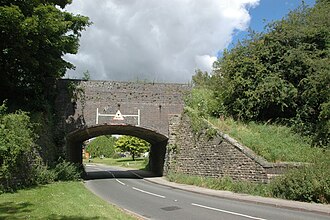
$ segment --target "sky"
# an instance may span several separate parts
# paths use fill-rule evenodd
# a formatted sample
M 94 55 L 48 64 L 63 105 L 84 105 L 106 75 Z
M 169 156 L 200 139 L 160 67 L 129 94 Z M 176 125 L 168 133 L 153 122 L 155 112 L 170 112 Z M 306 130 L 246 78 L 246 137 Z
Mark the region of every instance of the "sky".
M 257 31 L 261 31 L 267 22 L 280 19 L 292 9 L 296 8 L 302 0 L 171 0 L 73 0 L 72 4 L 66 7 L 66 11 L 87 16 L 94 23 L 82 33 L 79 51 L 76 55 L 66 54 L 64 58 L 75 65 L 76 69 L 67 71 L 66 78 L 81 78 L 87 70 L 93 80 L 137 81 L 189 83 L 196 69 L 211 72 L 213 63 L 225 48 L 229 49 L 239 40 L 243 39 L 246 35 L 249 27 Z M 315 4 L 315 0 L 305 0 L 306 4 L 311 5 Z

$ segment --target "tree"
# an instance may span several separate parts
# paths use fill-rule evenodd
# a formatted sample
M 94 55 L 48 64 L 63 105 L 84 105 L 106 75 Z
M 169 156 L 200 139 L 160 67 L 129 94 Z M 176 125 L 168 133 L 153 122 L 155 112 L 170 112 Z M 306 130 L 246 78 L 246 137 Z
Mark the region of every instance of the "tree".
M 270 121 L 278 121 L 291 124 L 298 130 L 306 135 L 314 137 L 314 144 L 318 145 L 329 146 L 330 140 L 330 117 L 328 108 L 330 101 L 330 52 L 330 5 L 329 1 L 318 1 L 313 8 L 308 8 L 303 4 L 297 9 L 289 13 L 287 17 L 267 25 L 264 33 L 251 33 L 250 37 L 239 43 L 231 51 L 225 51 L 222 58 L 217 61 L 214 77 L 217 82 L 214 87 L 215 92 L 230 115 L 245 120 Z
M 86 151 L 90 153 L 93 157 L 103 155 L 108 158 L 113 157 L 115 153 L 115 146 L 116 138 L 111 136 L 100 136 L 90 141 L 90 142 L 86 147 Z
M 138 154 L 144 153 L 148 151 L 150 147 L 150 144 L 147 142 L 139 138 L 130 136 L 123 136 L 119 137 L 115 144 L 116 148 L 123 152 L 130 152 L 130 153 L 132 156 L 133 161 L 135 160 L 135 156 L 140 155 Z
M 58 8 L 59 5 L 62 9 L 72 0 L 22 0 L 18 1 L 6 0 L 0 1 L 0 63 L 1 69 L 0 94 L 0 99 L 20 98 L 27 103 L 37 103 L 45 99 L 50 89 L 55 81 L 64 75 L 67 69 L 74 69 L 73 65 L 63 59 L 63 55 L 67 53 L 76 54 L 78 49 L 80 33 L 90 24 L 88 18 L 80 15 L 74 15 Z

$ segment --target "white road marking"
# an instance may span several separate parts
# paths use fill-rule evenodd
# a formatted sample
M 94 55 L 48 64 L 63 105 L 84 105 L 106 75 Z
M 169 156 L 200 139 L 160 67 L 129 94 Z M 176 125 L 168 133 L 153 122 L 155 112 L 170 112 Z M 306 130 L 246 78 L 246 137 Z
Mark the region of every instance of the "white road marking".
M 207 209 L 216 211 L 230 214 L 244 217 L 252 219 L 261 220 L 267 220 L 267 219 L 251 216 L 239 213 L 229 211 L 215 208 L 202 205 L 193 203 L 191 205 Z
M 126 186 L 126 184 L 117 179 L 115 179 L 116 181 L 122 185 Z
M 141 192 L 144 193 L 158 197 L 163 198 L 167 198 L 164 196 L 160 195 L 146 191 L 133 187 L 132 186 L 133 189 Z
M 122 185 L 126 186 L 126 184 L 117 179 L 114 174 L 110 171 L 106 171 L 111 174 L 116 181 Z

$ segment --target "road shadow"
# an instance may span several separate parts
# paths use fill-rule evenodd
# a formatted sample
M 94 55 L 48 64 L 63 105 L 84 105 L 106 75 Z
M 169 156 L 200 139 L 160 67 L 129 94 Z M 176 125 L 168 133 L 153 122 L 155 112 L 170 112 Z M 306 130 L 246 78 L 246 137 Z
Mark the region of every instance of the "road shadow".
M 84 177 L 85 180 L 102 179 L 110 179 L 114 178 L 119 179 L 141 179 L 154 177 L 158 177 L 160 175 L 156 175 L 150 171 L 140 170 L 134 170 L 120 171 L 116 171 L 109 170 L 105 171 L 86 171 Z

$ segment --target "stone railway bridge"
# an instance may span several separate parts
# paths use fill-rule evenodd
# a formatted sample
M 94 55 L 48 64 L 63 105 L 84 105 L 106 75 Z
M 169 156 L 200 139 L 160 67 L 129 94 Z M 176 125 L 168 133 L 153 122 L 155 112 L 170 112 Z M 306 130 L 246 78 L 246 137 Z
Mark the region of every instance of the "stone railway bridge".
M 65 136 L 65 152 L 69 160 L 76 163 L 82 163 L 82 150 L 83 142 L 91 138 L 103 135 L 115 134 L 136 136 L 147 141 L 151 144 L 149 166 L 152 171 L 161 176 L 163 172 L 164 162 L 169 133 L 169 116 L 175 114 L 181 114 L 184 106 L 184 95 L 190 91 L 191 87 L 186 84 L 149 83 L 129 82 L 99 81 L 65 80 L 59 80 L 57 86 L 58 91 L 56 99 L 56 113 L 59 121 L 57 130 Z

